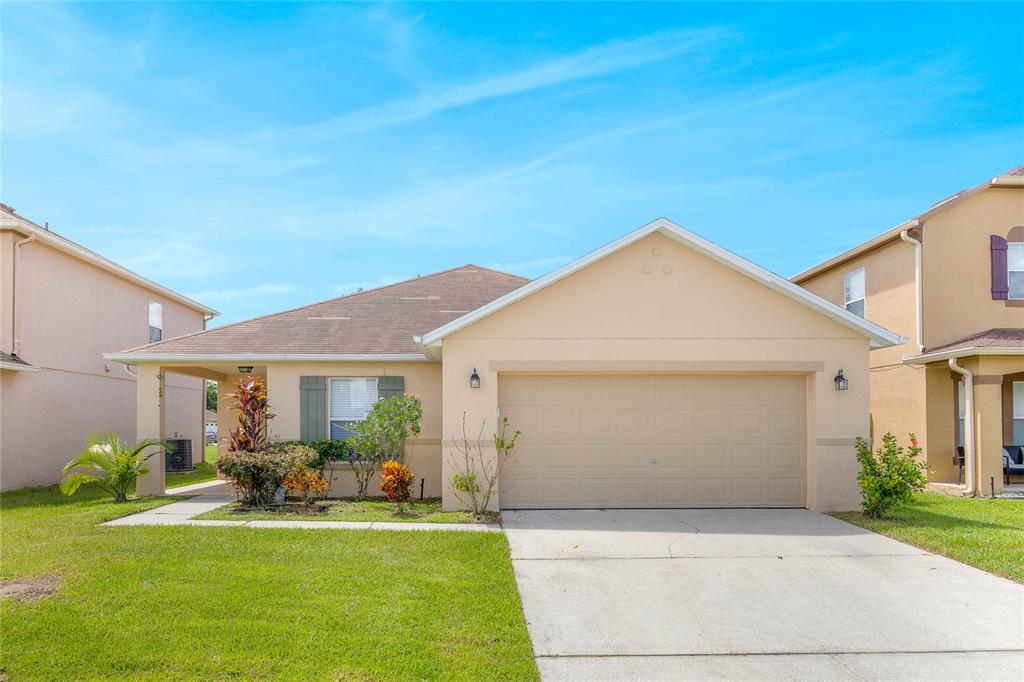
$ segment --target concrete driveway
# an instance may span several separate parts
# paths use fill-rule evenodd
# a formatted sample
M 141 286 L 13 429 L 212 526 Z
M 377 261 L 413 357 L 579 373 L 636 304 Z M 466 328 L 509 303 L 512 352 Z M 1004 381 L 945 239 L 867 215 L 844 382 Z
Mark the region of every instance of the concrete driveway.
M 543 677 L 548 680 L 821 679 L 1024 679 L 1024 586 L 807 510 L 541 510 L 502 512 L 533 648 Z

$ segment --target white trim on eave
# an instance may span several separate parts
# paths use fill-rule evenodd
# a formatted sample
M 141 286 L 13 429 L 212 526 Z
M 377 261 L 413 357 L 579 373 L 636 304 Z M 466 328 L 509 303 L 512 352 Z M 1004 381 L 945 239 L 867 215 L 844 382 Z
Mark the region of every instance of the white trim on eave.
M 904 338 L 874 323 L 859 317 L 780 276 L 729 251 L 665 218 L 660 218 L 572 262 L 422 336 L 418 342 L 428 347 L 438 345 L 444 337 L 512 304 L 655 232 L 659 232 L 717 261 L 797 302 L 802 304 L 851 329 L 868 337 L 872 348 L 881 348 L 904 343 Z
M 0 361 L 0 370 L 7 370 L 27 372 L 37 372 L 39 368 L 28 364 Z
M 902 360 L 903 364 L 925 364 L 938 361 L 978 355 L 999 356 L 1011 356 L 1024 355 L 1024 347 L 998 347 L 972 346 L 967 347 L 912 356 L 904 356 Z
M 250 363 L 271 362 L 423 362 L 430 360 L 424 353 L 383 354 L 304 354 L 298 353 L 276 354 L 241 354 L 237 353 L 223 354 L 183 353 L 141 354 L 107 353 L 102 356 L 108 360 L 129 364 L 137 364 L 159 362 L 196 362 L 227 363 L 246 362 Z
M 47 229 L 43 228 L 20 216 L 9 216 L 5 214 L 0 219 L 0 231 L 13 231 L 36 236 L 36 240 L 131 282 L 192 309 L 213 317 L 220 315 L 217 310 L 213 309 L 144 277 L 115 262 Z

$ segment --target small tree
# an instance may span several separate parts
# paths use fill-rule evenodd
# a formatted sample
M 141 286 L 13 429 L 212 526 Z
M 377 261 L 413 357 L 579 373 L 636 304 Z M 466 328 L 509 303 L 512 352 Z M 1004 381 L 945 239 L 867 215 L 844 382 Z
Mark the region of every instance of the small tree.
M 353 451 L 351 462 L 357 482 L 357 497 L 362 500 L 366 497 L 370 481 L 385 461 L 403 462 L 403 446 L 409 437 L 419 437 L 422 414 L 422 402 L 418 396 L 394 396 L 377 401 L 364 421 L 353 424 L 350 428 L 352 435 L 347 442 Z
M 126 502 L 129 492 L 139 476 L 149 472 L 145 462 L 162 448 L 169 450 L 169 445 L 161 441 L 144 440 L 132 447 L 111 432 L 103 434 L 93 434 L 87 441 L 86 448 L 63 468 L 64 476 L 60 483 L 60 489 L 67 497 L 73 494 L 84 484 L 93 484 L 113 496 L 116 503 Z M 92 470 L 87 472 L 73 470 L 86 467 Z M 145 453 L 149 448 L 154 448 L 153 452 Z
M 268 389 L 262 378 L 250 375 L 239 379 L 236 383 L 234 389 L 227 397 L 232 400 L 231 408 L 238 412 L 238 426 L 231 430 L 228 450 L 242 452 L 262 452 L 268 448 L 268 422 L 276 416 L 269 413 Z
M 412 487 L 415 477 L 411 469 L 403 464 L 389 459 L 382 465 L 382 480 L 380 487 L 389 501 L 396 503 L 399 515 L 404 513 L 404 504 L 412 500 Z
M 218 382 L 206 380 L 205 383 L 205 395 L 206 409 L 212 412 L 218 412 Z
M 510 439 L 507 435 L 508 417 L 500 419 L 498 431 L 492 435 L 496 455 L 490 457 L 482 443 L 486 420 L 482 422 L 476 441 L 469 441 L 466 426 L 466 413 L 462 419 L 462 441 L 457 441 L 453 435 L 454 446 L 458 454 L 449 458 L 451 466 L 456 471 L 452 478 L 452 488 L 456 498 L 478 518 L 482 518 L 488 510 L 490 500 L 499 482 L 501 476 L 514 457 L 520 431 L 514 431 Z
M 881 518 L 888 512 L 911 500 L 914 493 L 923 490 L 927 482 L 926 473 L 928 465 L 918 460 L 922 450 L 914 434 L 909 434 L 911 444 L 906 453 L 891 433 L 886 433 L 882 440 L 882 446 L 873 454 L 867 441 L 861 437 L 856 438 L 856 455 L 861 467 L 857 477 L 861 490 L 863 514 L 875 518 Z

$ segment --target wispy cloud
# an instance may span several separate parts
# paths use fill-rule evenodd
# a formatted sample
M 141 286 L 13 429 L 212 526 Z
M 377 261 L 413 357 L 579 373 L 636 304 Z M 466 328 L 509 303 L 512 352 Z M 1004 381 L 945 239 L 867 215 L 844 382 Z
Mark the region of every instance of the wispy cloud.
M 283 283 L 265 283 L 253 287 L 237 288 L 229 288 L 210 290 L 190 295 L 194 299 L 199 301 L 214 300 L 228 300 L 269 296 L 296 292 L 299 288 L 295 284 Z
M 521 69 L 464 83 L 435 87 L 417 96 L 360 109 L 323 122 L 291 129 L 290 134 L 302 134 L 318 138 L 344 136 L 422 119 L 437 113 L 500 97 L 520 94 L 565 83 L 611 75 L 681 55 L 729 38 L 733 35 L 725 28 L 710 28 L 663 31 L 628 40 L 615 40 L 599 45 L 588 47 L 570 55 L 551 58 Z

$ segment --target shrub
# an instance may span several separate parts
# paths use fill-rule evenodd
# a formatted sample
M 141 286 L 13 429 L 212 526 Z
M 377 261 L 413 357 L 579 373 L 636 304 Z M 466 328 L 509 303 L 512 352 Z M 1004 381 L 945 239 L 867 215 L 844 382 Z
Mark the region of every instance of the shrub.
M 410 437 L 419 435 L 422 415 L 422 404 L 419 396 L 393 396 L 376 402 L 365 420 L 351 425 L 352 436 L 346 442 L 353 451 L 351 462 L 357 482 L 357 497 L 364 500 L 371 479 L 383 462 L 390 461 L 403 462 L 402 453 L 405 441 Z
M 283 485 L 290 490 L 297 493 L 301 493 L 303 505 L 309 505 L 317 498 L 323 497 L 329 490 L 329 484 L 316 470 L 307 469 L 298 473 L 289 473 L 283 480 Z
M 299 444 L 281 443 L 259 452 L 250 452 L 229 450 L 217 459 L 217 469 L 232 479 L 232 484 L 244 503 L 249 506 L 264 506 L 273 504 L 277 491 L 286 477 L 302 475 L 316 457 L 316 453 L 309 447 Z
M 125 502 L 131 489 L 139 476 L 148 473 L 148 469 L 145 465 L 148 459 L 157 453 L 158 449 L 145 454 L 146 449 L 159 448 L 169 449 L 168 443 L 152 440 L 145 440 L 133 446 L 118 438 L 114 432 L 102 434 L 93 434 L 87 441 L 86 448 L 63 468 L 64 476 L 60 483 L 60 489 L 67 496 L 74 494 L 82 484 L 94 484 L 114 497 L 115 502 Z M 92 470 L 88 472 L 73 470 L 82 467 L 87 467 Z
M 331 462 L 344 461 L 350 461 L 353 457 L 353 450 L 347 441 L 324 439 L 311 441 L 283 441 L 287 444 L 293 444 L 306 446 L 314 450 L 317 456 L 310 467 L 322 472 Z
M 510 439 L 507 435 L 508 417 L 500 419 L 498 431 L 492 435 L 496 455 L 490 455 L 482 444 L 486 420 L 482 423 L 478 437 L 471 441 L 466 430 L 466 416 L 464 412 L 462 422 L 462 437 L 461 442 L 452 437 L 457 456 L 451 457 L 449 461 L 455 472 L 451 480 L 452 489 L 457 499 L 465 505 L 478 518 L 482 518 L 488 510 L 490 500 L 498 484 L 500 476 L 514 457 L 520 432 L 515 430 Z
M 861 467 L 857 477 L 861 490 L 861 506 L 865 515 L 875 518 L 881 518 L 888 512 L 911 500 L 914 493 L 923 490 L 927 482 L 926 474 L 927 466 L 918 460 L 922 450 L 914 434 L 909 434 L 911 444 L 906 453 L 891 433 L 886 433 L 882 440 L 882 446 L 873 454 L 865 438 L 858 437 L 856 441 L 856 455 Z
M 388 460 L 382 465 L 380 490 L 383 491 L 388 500 L 397 504 L 399 513 L 404 512 L 404 504 L 412 500 L 412 487 L 415 477 L 410 468 L 396 461 Z

